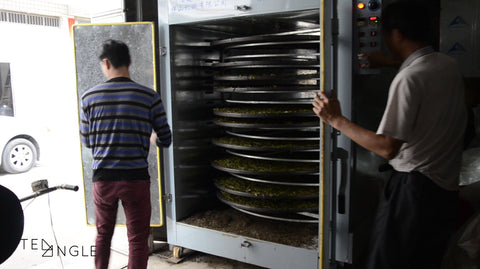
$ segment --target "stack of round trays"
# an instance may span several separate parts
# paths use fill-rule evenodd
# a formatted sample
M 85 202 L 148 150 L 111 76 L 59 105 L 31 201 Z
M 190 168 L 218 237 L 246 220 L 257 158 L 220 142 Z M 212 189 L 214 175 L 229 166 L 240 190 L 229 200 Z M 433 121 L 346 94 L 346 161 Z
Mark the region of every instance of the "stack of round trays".
M 291 32 L 235 38 L 216 41 L 211 44 L 220 48 L 223 53 L 222 62 L 215 64 L 214 90 L 222 94 L 225 106 L 214 109 L 215 123 L 225 128 L 225 136 L 212 139 L 214 144 L 224 149 L 225 156 L 212 162 L 213 167 L 223 172 L 225 176 L 215 181 L 220 200 L 240 211 L 261 217 L 296 222 L 318 222 L 320 138 L 319 130 L 320 122 L 313 112 L 311 104 L 315 95 L 319 90 L 319 51 L 320 43 L 319 28 Z

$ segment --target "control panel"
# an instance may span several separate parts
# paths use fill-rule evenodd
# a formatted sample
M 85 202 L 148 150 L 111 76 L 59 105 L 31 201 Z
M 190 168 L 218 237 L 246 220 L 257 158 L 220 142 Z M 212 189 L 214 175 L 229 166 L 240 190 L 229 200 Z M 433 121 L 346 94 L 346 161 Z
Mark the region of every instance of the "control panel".
M 360 54 L 374 51 L 381 50 L 382 39 L 381 34 L 381 20 L 382 0 L 356 0 L 354 3 L 354 29 L 353 33 L 354 47 L 354 52 L 355 57 Z M 359 74 L 369 74 L 378 73 L 379 69 L 364 68 L 367 63 L 366 60 L 358 60 L 355 67 Z

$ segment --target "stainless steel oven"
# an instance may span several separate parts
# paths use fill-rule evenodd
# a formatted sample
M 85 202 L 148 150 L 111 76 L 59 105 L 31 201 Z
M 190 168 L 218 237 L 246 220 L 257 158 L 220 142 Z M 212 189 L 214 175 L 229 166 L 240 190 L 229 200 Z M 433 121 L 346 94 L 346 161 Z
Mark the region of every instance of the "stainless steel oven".
M 166 203 L 166 220 L 168 241 L 177 256 L 186 248 L 270 268 L 333 268 L 338 265 L 353 266 L 361 263 L 362 252 L 368 243 L 369 224 L 375 207 L 377 191 L 383 180 L 373 171 L 381 160 L 356 148 L 348 139 L 320 122 L 313 113 L 311 104 L 316 93 L 321 90 L 338 92 L 346 116 L 355 118 L 356 94 L 352 89 L 357 76 L 359 84 L 371 84 L 355 67 L 359 63 L 353 56 L 361 50 L 380 48 L 379 35 L 360 36 L 359 32 L 378 32 L 381 0 L 358 1 L 220 0 L 170 0 L 158 2 L 158 19 L 161 93 L 173 132 L 173 145 L 162 152 Z

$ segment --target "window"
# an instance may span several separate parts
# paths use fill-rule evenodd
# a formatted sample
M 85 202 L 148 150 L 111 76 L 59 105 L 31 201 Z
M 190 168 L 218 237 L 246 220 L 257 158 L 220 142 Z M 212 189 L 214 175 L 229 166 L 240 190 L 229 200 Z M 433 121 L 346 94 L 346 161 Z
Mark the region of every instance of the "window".
M 10 63 L 0 63 L 0 115 L 10 116 L 14 115 L 13 105 L 12 90 L 10 76 Z
M 60 27 L 60 17 L 48 16 L 38 15 L 16 12 L 0 10 L 0 22 L 5 22 L 25 24 L 34 25 L 46 26 L 55 27 Z

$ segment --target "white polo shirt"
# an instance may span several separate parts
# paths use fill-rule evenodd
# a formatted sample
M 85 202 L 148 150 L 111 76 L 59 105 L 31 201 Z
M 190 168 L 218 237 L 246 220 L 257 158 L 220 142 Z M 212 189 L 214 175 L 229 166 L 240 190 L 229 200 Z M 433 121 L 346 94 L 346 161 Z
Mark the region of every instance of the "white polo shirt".
M 448 190 L 457 190 L 466 122 L 466 113 L 463 78 L 459 71 L 456 61 L 447 55 L 436 52 L 430 47 L 425 47 L 409 56 L 404 62 L 390 86 L 387 106 L 380 124 L 377 133 L 389 136 L 405 142 L 401 147 L 399 153 L 389 162 L 395 170 L 403 172 L 418 171 L 428 177 L 441 187 Z

